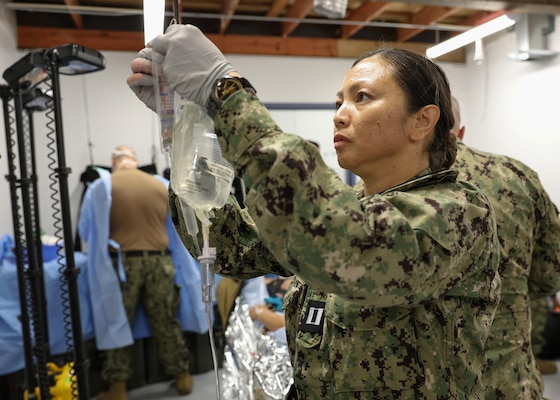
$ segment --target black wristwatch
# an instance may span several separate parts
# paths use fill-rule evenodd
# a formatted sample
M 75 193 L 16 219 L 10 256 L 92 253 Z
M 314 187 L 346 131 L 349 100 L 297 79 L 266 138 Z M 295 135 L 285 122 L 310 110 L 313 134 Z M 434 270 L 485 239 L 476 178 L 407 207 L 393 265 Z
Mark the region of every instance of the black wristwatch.
M 243 89 L 252 94 L 255 95 L 256 91 L 247 79 L 241 77 L 237 77 L 226 75 L 226 76 L 217 80 L 214 86 L 207 102 L 207 112 L 210 117 L 214 118 L 222 104 L 226 100 L 234 93 Z

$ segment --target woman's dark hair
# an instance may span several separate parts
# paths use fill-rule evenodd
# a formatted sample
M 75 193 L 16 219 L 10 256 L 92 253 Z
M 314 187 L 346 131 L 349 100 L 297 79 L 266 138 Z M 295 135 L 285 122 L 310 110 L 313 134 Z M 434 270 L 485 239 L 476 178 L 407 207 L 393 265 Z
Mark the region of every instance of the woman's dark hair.
M 455 159 L 457 150 L 456 137 L 449 133 L 454 124 L 450 88 L 449 82 L 443 70 L 436 64 L 427 58 L 407 50 L 395 48 L 379 48 L 362 55 L 354 62 L 353 66 L 362 61 L 373 56 L 380 56 L 393 67 L 393 77 L 403 90 L 405 94 L 409 113 L 413 113 L 427 105 L 434 104 L 440 108 L 440 117 L 436 125 L 433 139 L 429 145 L 428 149 L 430 160 L 430 168 L 434 171 L 450 168 Z

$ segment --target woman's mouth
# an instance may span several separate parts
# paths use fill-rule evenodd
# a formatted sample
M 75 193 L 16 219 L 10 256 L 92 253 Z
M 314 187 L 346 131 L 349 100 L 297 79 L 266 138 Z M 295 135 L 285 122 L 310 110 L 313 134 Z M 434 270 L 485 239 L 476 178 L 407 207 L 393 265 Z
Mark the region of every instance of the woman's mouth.
M 338 133 L 337 132 L 334 136 L 333 140 L 334 144 L 334 148 L 336 149 L 346 144 L 350 143 L 350 141 L 347 137 L 342 134 Z

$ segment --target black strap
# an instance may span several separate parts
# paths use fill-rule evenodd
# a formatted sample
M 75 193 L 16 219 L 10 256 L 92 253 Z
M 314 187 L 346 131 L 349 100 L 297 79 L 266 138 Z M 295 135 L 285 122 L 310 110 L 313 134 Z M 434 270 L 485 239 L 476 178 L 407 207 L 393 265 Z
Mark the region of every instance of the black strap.
M 137 250 L 121 252 L 122 257 L 138 257 L 151 256 L 158 255 L 162 256 L 171 254 L 171 253 L 168 249 L 166 250 L 156 250 L 152 251 L 144 250 L 146 251 L 141 250 Z M 118 253 L 114 252 L 110 252 L 111 257 L 118 257 Z

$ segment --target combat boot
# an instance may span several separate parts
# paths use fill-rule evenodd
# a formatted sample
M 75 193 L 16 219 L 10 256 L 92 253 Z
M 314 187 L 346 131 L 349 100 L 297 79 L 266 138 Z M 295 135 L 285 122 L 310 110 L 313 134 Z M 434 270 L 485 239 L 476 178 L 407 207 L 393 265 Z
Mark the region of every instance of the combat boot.
M 538 358 L 535 358 L 537 369 L 544 375 L 557 373 L 557 366 L 555 361 L 551 360 L 546 360 Z
M 126 389 L 126 381 L 119 381 L 111 384 L 108 391 L 100 392 L 96 400 L 128 400 Z
M 176 384 L 177 392 L 181 395 L 186 395 L 191 393 L 193 385 L 193 382 L 192 377 L 189 372 L 185 372 L 178 374 L 176 377 Z

